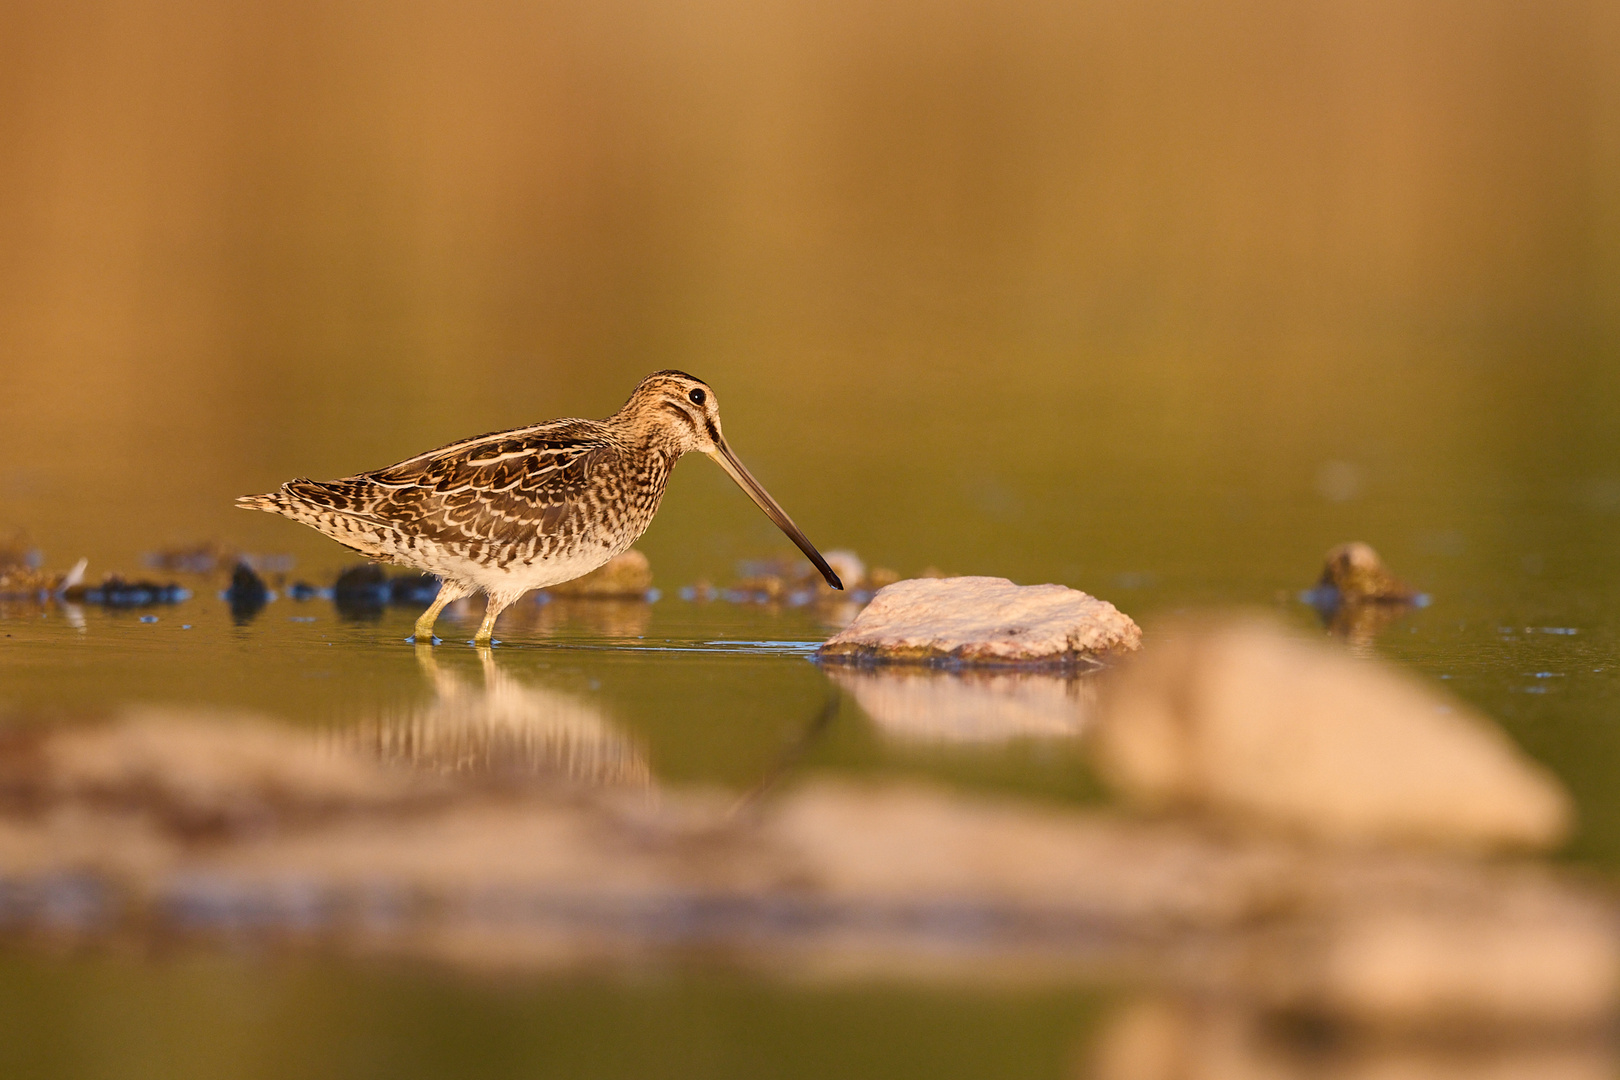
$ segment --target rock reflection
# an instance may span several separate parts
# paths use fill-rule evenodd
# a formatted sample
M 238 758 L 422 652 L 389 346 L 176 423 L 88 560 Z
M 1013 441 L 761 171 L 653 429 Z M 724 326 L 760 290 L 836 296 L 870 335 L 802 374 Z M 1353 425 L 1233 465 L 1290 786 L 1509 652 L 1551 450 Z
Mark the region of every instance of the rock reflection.
M 888 737 L 902 740 L 962 744 L 987 744 L 1021 738 L 1072 738 L 1083 733 L 1097 694 L 1093 676 L 1001 671 L 949 671 L 909 668 L 862 669 L 829 664 L 823 668 L 837 685 L 848 692 Z
M 1411 603 L 1346 603 L 1330 610 L 1318 608 L 1318 613 L 1328 634 L 1348 642 L 1353 652 L 1362 655 L 1372 655 L 1372 648 L 1378 636 L 1389 626 L 1402 619 L 1416 607 Z
M 510 777 L 555 777 L 595 785 L 650 787 L 653 779 L 643 751 L 590 700 L 561 691 L 529 685 L 502 670 L 491 648 L 478 649 L 483 677 L 477 681 L 441 665 L 430 646 L 416 649 L 418 661 L 435 694 L 428 704 L 373 715 L 335 733 L 335 740 L 346 749 L 360 750 L 387 762 L 435 772 Z
M 1612 1040 L 1598 1036 L 1508 1041 L 1487 1036 L 1471 1039 L 1374 1038 L 1297 1021 L 1292 1022 L 1229 1004 L 1146 998 L 1128 1003 L 1106 1024 L 1091 1053 L 1083 1058 L 1074 1072 L 1077 1080 L 1211 1080 L 1230 1077 L 1264 1077 L 1270 1080 L 1313 1080 L 1327 1076 L 1340 1080 L 1460 1080 L 1484 1076 L 1506 1080 L 1596 1080 L 1614 1076 L 1620 1064 Z

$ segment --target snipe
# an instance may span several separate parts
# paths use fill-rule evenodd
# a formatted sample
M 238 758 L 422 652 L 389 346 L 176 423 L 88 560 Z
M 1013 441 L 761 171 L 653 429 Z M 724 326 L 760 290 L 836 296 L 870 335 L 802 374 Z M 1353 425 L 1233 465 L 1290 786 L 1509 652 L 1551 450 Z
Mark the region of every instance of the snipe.
M 716 397 L 707 383 L 681 371 L 665 370 L 645 377 L 618 411 L 604 420 L 560 419 L 453 443 L 379 470 L 327 482 L 295 479 L 273 493 L 239 498 L 237 506 L 280 514 L 305 524 L 366 556 L 424 570 L 443 579 L 439 595 L 415 625 L 416 641 L 430 641 L 435 620 L 448 603 L 483 590 L 488 605 L 474 643 L 488 644 L 499 613 L 529 590 L 558 584 L 588 573 L 629 548 L 645 531 L 658 508 L 674 463 L 687 452 L 700 451 L 712 457 L 808 557 L 834 589 L 843 588 L 837 576 L 806 536 L 733 454 L 722 434 Z

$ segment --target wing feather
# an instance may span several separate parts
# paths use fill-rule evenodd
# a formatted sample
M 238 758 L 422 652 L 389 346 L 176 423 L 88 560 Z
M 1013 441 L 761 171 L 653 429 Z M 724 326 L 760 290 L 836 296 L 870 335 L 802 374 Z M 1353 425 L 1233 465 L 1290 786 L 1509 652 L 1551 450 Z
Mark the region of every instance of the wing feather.
M 478 541 L 517 542 L 580 527 L 595 471 L 622 449 L 602 424 L 592 421 L 562 420 L 535 427 L 495 433 L 457 442 L 378 470 L 329 482 L 294 481 L 285 490 L 311 505 L 443 543 Z

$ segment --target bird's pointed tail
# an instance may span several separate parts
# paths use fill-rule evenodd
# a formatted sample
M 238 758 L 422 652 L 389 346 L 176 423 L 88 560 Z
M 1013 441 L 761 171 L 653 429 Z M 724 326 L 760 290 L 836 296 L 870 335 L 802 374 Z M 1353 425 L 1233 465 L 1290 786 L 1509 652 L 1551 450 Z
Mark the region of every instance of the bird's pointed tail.
M 235 506 L 242 509 L 263 511 L 272 513 L 285 514 L 289 508 L 289 501 L 284 490 L 279 492 L 250 495 L 239 497 L 235 500 Z

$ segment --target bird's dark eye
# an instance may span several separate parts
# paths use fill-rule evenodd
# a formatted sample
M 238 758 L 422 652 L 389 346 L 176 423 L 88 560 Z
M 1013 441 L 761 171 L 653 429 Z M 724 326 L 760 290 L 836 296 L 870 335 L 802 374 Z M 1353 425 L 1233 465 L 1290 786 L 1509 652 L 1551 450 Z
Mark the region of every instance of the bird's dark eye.
M 688 397 L 694 404 L 702 406 L 706 400 L 706 395 L 703 389 L 694 388 L 689 393 Z

